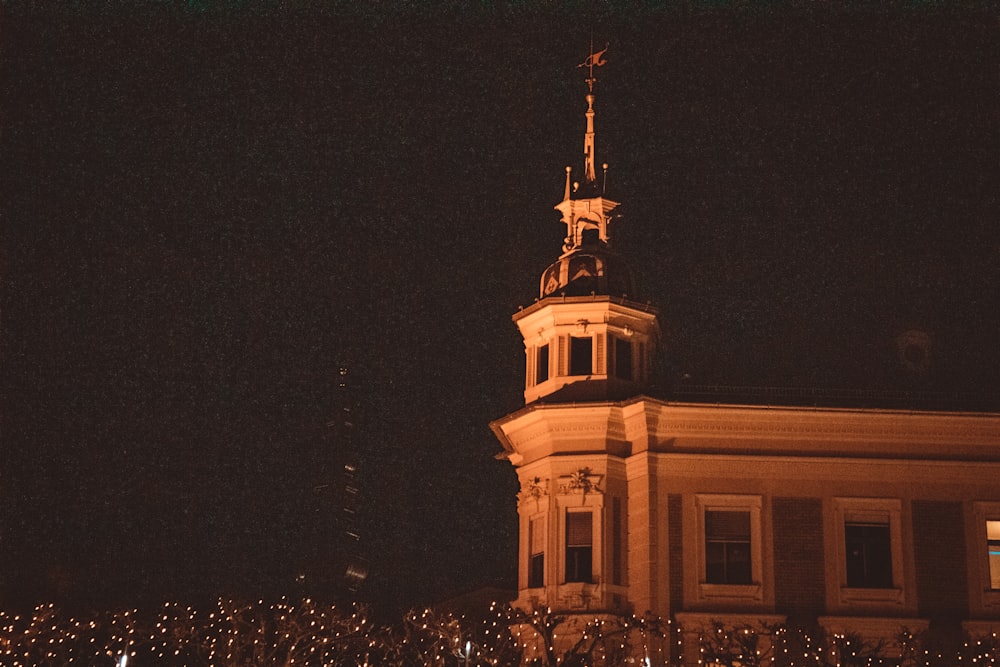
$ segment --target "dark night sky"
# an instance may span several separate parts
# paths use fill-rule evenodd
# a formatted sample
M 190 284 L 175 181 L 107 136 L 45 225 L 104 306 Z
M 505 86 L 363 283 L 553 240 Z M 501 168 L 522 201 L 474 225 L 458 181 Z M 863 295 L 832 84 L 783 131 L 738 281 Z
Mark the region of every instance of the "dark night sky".
M 661 385 L 687 374 L 693 383 L 992 393 L 1000 389 L 1000 57 L 1000 20 L 993 4 L 891 10 L 680 5 L 667 9 L 457 8 L 428 11 L 388 2 L 360 9 L 229 11 L 155 8 L 108 11 L 1 10 L 3 274 L 2 593 L 10 603 L 38 598 L 107 603 L 281 591 L 302 560 L 317 551 L 309 489 L 339 454 L 322 432 L 336 405 L 336 368 L 349 365 L 360 409 L 357 431 L 364 499 L 362 533 L 373 571 L 365 594 L 389 606 L 422 603 L 486 584 L 514 586 L 516 481 L 487 423 L 521 406 L 522 350 L 510 314 L 536 297 L 538 275 L 558 255 L 562 231 L 555 212 L 565 164 L 580 165 L 585 87 L 578 69 L 590 37 L 611 43 L 608 66 L 598 71 L 598 159 L 611 163 L 609 187 L 627 212 L 618 245 L 630 255 L 667 331 Z M 933 338 L 931 369 L 921 376 L 901 369 L 894 340 L 905 329 L 926 330 Z

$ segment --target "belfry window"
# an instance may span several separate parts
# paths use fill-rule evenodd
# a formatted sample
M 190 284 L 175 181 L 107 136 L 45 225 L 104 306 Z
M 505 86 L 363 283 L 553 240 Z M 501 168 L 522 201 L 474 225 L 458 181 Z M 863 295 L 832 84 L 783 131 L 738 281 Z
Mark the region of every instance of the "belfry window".
M 538 347 L 536 351 L 536 370 L 535 379 L 537 384 L 547 381 L 549 376 L 549 345 L 545 344 Z
M 591 582 L 592 576 L 593 535 L 592 520 L 592 512 L 566 512 L 566 559 L 565 582 Z
M 593 340 L 590 336 L 584 337 L 578 337 L 574 336 L 570 338 L 570 375 L 591 375 L 593 371 L 593 361 L 592 354 Z

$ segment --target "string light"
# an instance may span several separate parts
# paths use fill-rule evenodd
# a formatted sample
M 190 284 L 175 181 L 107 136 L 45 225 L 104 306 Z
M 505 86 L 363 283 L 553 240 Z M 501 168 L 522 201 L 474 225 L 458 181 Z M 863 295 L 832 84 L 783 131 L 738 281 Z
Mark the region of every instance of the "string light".
M 335 667 L 346 665 L 401 665 L 453 666 L 459 657 L 478 667 L 516 666 L 535 660 L 548 667 L 581 660 L 592 666 L 639 664 L 648 667 L 677 667 L 685 664 L 685 636 L 696 638 L 698 665 L 741 665 L 745 667 L 778 663 L 790 667 L 936 667 L 940 665 L 998 665 L 1000 640 L 995 632 L 967 638 L 954 656 L 932 648 L 931 637 L 904 629 L 893 638 L 872 639 L 845 632 L 824 633 L 776 625 L 725 625 L 720 623 L 687 632 L 669 619 L 613 613 L 584 616 L 545 609 L 526 611 L 493 602 L 478 622 L 429 609 L 408 612 L 400 623 L 387 626 L 374 625 L 364 607 L 325 605 L 309 599 L 294 603 L 284 598 L 272 605 L 260 600 L 250 603 L 219 599 L 209 612 L 169 602 L 151 611 L 100 612 L 84 618 L 69 616 L 52 604 L 37 606 L 29 616 L 0 611 L 0 664 L 12 667 L 46 667 L 60 665 L 106 665 L 110 667 L 140 667 L 145 664 L 221 667 L 250 664 L 275 664 Z

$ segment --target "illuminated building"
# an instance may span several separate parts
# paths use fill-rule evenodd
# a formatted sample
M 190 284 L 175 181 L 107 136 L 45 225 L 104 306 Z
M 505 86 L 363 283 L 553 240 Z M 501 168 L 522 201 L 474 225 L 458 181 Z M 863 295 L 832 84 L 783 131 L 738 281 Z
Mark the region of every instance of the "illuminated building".
M 550 609 L 593 619 L 595 614 L 651 614 L 671 621 L 679 639 L 657 649 L 652 665 L 683 652 L 685 663 L 698 664 L 697 637 L 716 622 L 732 627 L 761 624 L 812 627 L 829 637 L 839 633 L 891 640 L 905 630 L 949 637 L 985 635 L 1000 630 L 1000 412 L 903 408 L 905 397 L 766 391 L 740 396 L 649 395 L 654 356 L 661 339 L 656 310 L 638 297 L 632 272 L 611 244 L 618 203 L 608 197 L 596 154 L 593 67 L 600 55 L 590 57 L 583 176 L 577 183 L 567 167 L 563 200 L 556 206 L 567 229 L 562 255 L 542 273 L 537 302 L 513 315 L 523 339 L 526 358 L 525 407 L 491 424 L 520 480 L 518 606 L 523 610 Z

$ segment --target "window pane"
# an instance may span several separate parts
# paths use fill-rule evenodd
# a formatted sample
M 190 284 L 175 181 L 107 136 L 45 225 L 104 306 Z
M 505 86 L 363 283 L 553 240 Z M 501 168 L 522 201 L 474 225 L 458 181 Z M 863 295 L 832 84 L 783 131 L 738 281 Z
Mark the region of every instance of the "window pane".
M 632 346 L 630 342 L 615 338 L 615 373 L 617 377 L 626 380 L 632 380 Z
M 993 541 L 1000 540 L 1000 520 L 986 520 L 987 534 L 987 539 Z
M 726 545 L 727 549 L 726 554 L 727 578 L 727 583 L 732 584 L 749 584 L 752 582 L 751 577 L 751 566 L 750 543 L 748 541 L 744 543 L 731 542 Z
M 571 337 L 570 364 L 570 375 L 592 375 L 592 338 L 588 337 Z
M 592 547 L 567 547 L 566 582 L 591 582 L 592 556 Z
M 847 585 L 851 587 L 866 588 L 893 588 L 892 572 L 891 539 L 890 527 L 886 524 L 854 523 L 845 523 L 845 545 L 847 572 Z
M 622 510 L 620 498 L 614 497 L 612 503 L 612 583 L 618 585 L 622 584 L 622 542 L 623 538 L 622 521 Z
M 987 540 L 990 580 L 990 588 L 996 590 L 1000 590 L 1000 521 L 987 521 Z
M 568 512 L 566 516 L 567 536 L 567 544 L 570 546 L 592 546 L 592 517 L 591 512 Z
M 531 556 L 529 560 L 528 585 L 529 588 L 538 588 L 544 586 L 544 554 L 540 553 Z
M 706 581 L 709 583 L 726 583 L 725 552 L 725 544 L 718 542 L 706 542 Z
M 591 582 L 593 536 L 592 531 L 592 512 L 567 512 L 566 517 L 566 582 Z
M 530 555 L 538 554 L 544 552 L 545 524 L 544 525 L 545 517 L 537 517 L 531 519 L 529 525 L 529 549 Z
M 705 512 L 706 582 L 724 584 L 752 584 L 752 562 L 750 532 L 750 512 L 742 510 L 710 510 Z
M 705 529 L 707 538 L 718 539 L 740 539 L 748 541 L 750 537 L 750 512 L 742 510 L 707 510 L 705 514 Z
M 545 516 L 540 516 L 531 519 L 529 525 L 529 556 L 528 587 L 535 588 L 544 586 L 544 558 Z
M 549 347 L 547 343 L 537 349 L 536 364 L 536 384 L 544 382 L 548 379 L 549 371 Z

